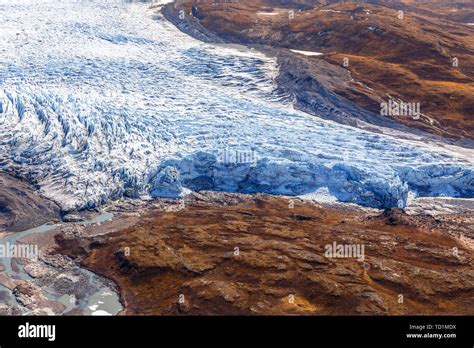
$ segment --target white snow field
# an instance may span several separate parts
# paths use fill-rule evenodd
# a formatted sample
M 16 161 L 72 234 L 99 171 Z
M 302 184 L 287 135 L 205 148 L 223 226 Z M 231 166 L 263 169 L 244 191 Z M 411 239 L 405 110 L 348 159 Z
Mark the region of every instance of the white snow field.
M 414 140 L 403 140 L 329 122 L 293 109 L 286 97 L 274 93 L 277 62 L 259 53 L 209 45 L 190 38 L 163 19 L 156 18 L 158 11 L 149 8 L 149 4 L 124 1 L 0 1 L 0 170 L 13 167 L 38 183 L 43 194 L 59 203 L 64 210 L 93 207 L 123 196 L 139 198 L 149 196 L 177 197 L 190 190 L 223 190 L 237 192 L 260 192 L 289 195 L 305 195 L 323 189 L 340 201 L 382 208 L 406 205 L 408 195 L 474 197 L 474 156 L 471 150 Z

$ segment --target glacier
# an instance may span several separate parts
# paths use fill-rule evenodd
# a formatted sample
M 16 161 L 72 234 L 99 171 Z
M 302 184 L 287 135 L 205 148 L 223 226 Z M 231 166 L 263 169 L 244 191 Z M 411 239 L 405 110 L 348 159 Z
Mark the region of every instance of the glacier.
M 472 150 L 418 138 L 403 139 L 334 123 L 294 109 L 289 97 L 276 93 L 275 78 L 279 71 L 275 60 L 256 51 L 203 43 L 185 35 L 161 17 L 145 2 L 115 1 L 0 1 L 0 169 L 5 170 L 13 168 L 35 182 L 45 196 L 55 201 L 66 211 L 96 207 L 122 197 L 180 197 L 190 190 L 213 190 L 248 193 L 260 192 L 291 196 L 304 195 L 325 188 L 340 201 L 378 208 L 406 207 L 409 194 L 431 196 L 474 197 L 474 158 Z M 223 153 L 236 154 L 233 160 L 226 159 Z M 253 161 L 245 160 L 251 152 Z

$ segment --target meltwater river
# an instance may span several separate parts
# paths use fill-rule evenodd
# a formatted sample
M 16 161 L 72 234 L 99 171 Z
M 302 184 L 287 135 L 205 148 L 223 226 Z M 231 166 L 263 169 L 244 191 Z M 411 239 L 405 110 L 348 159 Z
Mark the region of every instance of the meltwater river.
M 0 274 L 3 282 L 0 286 L 0 295 L 4 304 L 8 306 L 8 311 L 4 314 L 15 315 L 38 315 L 53 314 L 60 315 L 73 313 L 87 315 L 117 315 L 123 308 L 121 302 L 113 284 L 108 280 L 99 276 L 84 268 L 79 267 L 76 263 L 69 261 L 53 268 L 51 261 L 42 259 L 42 253 L 37 249 L 33 252 L 35 245 L 25 243 L 22 240 L 33 235 L 38 235 L 52 230 L 59 226 L 46 224 L 22 232 L 12 233 L 0 239 L 0 245 L 2 249 L 0 256 Z M 83 225 L 92 225 L 110 220 L 114 217 L 111 213 L 103 213 L 90 220 L 82 222 Z M 28 291 L 20 290 L 16 294 L 17 286 L 23 282 L 29 283 L 32 287 Z M 31 270 L 27 271 L 26 267 L 33 266 L 40 269 L 43 274 L 40 276 Z M 17 252 L 25 247 L 29 252 L 13 256 L 4 252 Z
M 178 196 L 187 190 L 203 189 L 295 195 L 311 194 L 323 189 L 338 200 L 374 207 L 407 206 L 409 195 L 474 197 L 473 151 L 418 141 L 403 140 L 325 121 L 294 109 L 284 96 L 275 94 L 274 78 L 278 72 L 275 61 L 255 51 L 213 46 L 197 41 L 181 32 L 160 16 L 157 9 L 144 2 L 116 1 L 64 1 L 0 0 L 0 167 L 14 166 L 37 180 L 43 193 L 66 209 L 96 206 L 124 195 L 139 198 L 145 196 Z

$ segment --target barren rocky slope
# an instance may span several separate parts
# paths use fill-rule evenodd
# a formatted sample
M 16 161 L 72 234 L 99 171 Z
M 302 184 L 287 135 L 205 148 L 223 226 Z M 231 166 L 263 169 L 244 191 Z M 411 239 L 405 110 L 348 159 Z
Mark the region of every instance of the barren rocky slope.
M 56 237 L 60 247 L 58 251 L 80 259 L 86 267 L 117 282 L 127 314 L 209 315 L 240 314 L 309 314 L 313 315 L 384 314 L 473 314 L 470 304 L 474 291 L 474 275 L 472 271 L 472 247 L 460 241 L 464 238 L 472 238 L 473 214 L 463 214 L 435 218 L 426 215 L 410 216 L 397 209 L 383 213 L 346 207 L 324 207 L 307 202 L 261 195 L 251 196 L 231 194 L 206 193 L 192 195 L 173 209 L 155 210 L 143 216 L 140 222 L 107 235 L 78 238 L 77 231 L 73 234 L 63 233 Z M 326 247 L 334 244 L 364 246 L 364 257 L 329 257 Z
M 31 187 L 25 182 L 7 174 L 0 174 L 0 232 L 5 231 L 20 231 L 40 225 L 59 217 L 59 208 L 53 203 L 41 197 L 33 187 Z

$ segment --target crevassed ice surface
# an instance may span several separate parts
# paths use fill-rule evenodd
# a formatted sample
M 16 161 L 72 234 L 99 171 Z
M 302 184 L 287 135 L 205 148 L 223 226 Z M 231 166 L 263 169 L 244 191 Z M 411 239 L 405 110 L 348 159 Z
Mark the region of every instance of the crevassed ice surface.
M 274 93 L 277 69 L 275 61 L 256 52 L 209 45 L 190 38 L 156 15 L 148 4 L 123 1 L 0 1 L 0 166 L 14 168 L 36 181 L 44 194 L 59 203 L 65 210 L 94 206 L 125 195 L 138 198 L 144 196 L 179 196 L 188 189 L 197 190 L 204 189 L 296 195 L 308 194 L 323 188 L 342 201 L 377 207 L 405 206 L 409 190 L 420 195 L 474 197 L 473 153 L 421 142 L 401 140 L 329 122 L 293 109 L 284 97 Z

